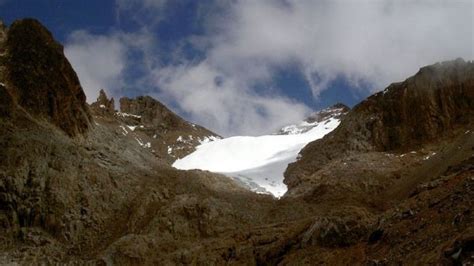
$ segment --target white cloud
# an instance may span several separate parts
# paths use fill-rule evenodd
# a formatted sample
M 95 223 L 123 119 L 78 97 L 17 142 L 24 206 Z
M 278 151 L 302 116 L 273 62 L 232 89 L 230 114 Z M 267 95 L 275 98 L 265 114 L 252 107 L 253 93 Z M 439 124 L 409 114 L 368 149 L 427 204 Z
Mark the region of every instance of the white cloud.
M 121 91 L 128 81 L 124 78 L 127 68 L 132 67 L 133 62 L 129 55 L 130 51 L 136 49 L 142 51 L 146 51 L 150 50 L 151 40 L 147 33 L 130 34 L 121 32 L 117 32 L 105 35 L 97 35 L 91 34 L 85 31 L 76 31 L 71 33 L 65 46 L 65 52 L 66 56 L 75 70 L 79 78 L 87 97 L 89 103 L 96 101 L 99 89 L 104 89 L 109 96 L 118 97 L 122 96 Z
M 326 89 L 330 81 L 340 74 L 353 81 L 365 80 L 374 84 L 376 89 L 381 89 L 390 82 L 397 81 L 411 75 L 421 66 L 458 57 L 473 59 L 473 27 L 474 5 L 472 1 L 457 0 L 448 2 L 435 0 L 413 1 L 334 0 L 330 1 L 297 0 L 275 1 L 250 1 L 242 0 L 232 5 L 232 15 L 220 19 L 223 24 L 217 34 L 213 30 L 213 47 L 209 52 L 210 60 L 220 69 L 228 73 L 235 73 L 248 80 L 272 77 L 272 66 L 298 62 L 303 66 L 303 71 L 312 87 L 315 96 Z
M 276 95 L 258 95 L 247 87 L 240 81 L 228 76 L 222 76 L 221 72 L 213 68 L 205 59 L 201 63 L 176 66 L 171 66 L 157 70 L 154 74 L 155 82 L 163 91 L 157 97 L 164 99 L 170 98 L 178 102 L 182 110 L 189 114 L 193 121 L 199 121 L 208 127 L 224 135 L 247 134 L 261 134 L 271 132 L 282 126 L 302 119 L 310 110 L 304 105 L 291 101 L 286 98 Z
M 173 59 L 171 63 L 162 66 L 163 51 L 156 53 L 157 42 L 153 42 L 149 34 L 157 23 L 166 17 L 166 9 L 174 2 L 162 0 L 117 0 L 117 12 L 133 13 L 130 18 L 147 30 L 136 34 L 141 38 L 127 38 L 128 34 L 111 34 L 100 36 L 80 32 L 73 34 L 66 48 L 66 53 L 76 69 L 90 99 L 100 87 L 113 90 L 131 82 L 123 78 L 123 73 L 138 64 L 127 56 L 131 50 L 137 49 L 146 54 L 141 64 L 145 66 L 146 71 L 134 87 L 149 87 L 149 92 L 165 103 L 174 103 L 178 111 L 185 114 L 187 118 L 225 135 L 269 133 L 280 125 L 302 119 L 309 111 L 307 107 L 272 92 L 277 71 L 289 66 L 297 66 L 307 79 L 315 97 L 330 87 L 331 82 L 337 77 L 343 76 L 353 84 L 355 89 L 360 82 L 371 84 L 374 90 L 382 89 L 391 82 L 399 81 L 415 73 L 419 67 L 440 61 L 457 58 L 474 59 L 474 13 L 474 3 L 469 0 L 442 1 L 438 0 L 356 0 L 287 0 L 263 1 L 243 0 L 215 1 L 211 4 L 200 4 L 198 23 L 206 27 L 205 34 L 197 36 L 185 36 L 186 42 L 202 52 L 203 56 L 198 59 L 188 59 L 182 52 L 182 41 L 176 44 L 176 51 L 166 51 Z M 265 94 L 255 91 L 255 84 L 266 85 Z M 139 45 L 135 44 L 138 39 L 143 39 Z M 112 95 L 119 96 L 120 92 L 115 91 Z

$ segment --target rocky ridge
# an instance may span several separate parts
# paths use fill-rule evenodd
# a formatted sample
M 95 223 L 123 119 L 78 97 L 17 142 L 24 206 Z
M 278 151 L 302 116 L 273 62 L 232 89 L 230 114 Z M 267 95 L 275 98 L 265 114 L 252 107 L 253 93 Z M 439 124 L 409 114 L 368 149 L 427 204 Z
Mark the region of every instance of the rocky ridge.
M 96 120 L 97 124 L 108 126 L 110 130 L 114 130 L 124 137 L 131 136 L 139 146 L 149 150 L 156 158 L 166 161 L 169 165 L 176 160 L 185 156 L 194 151 L 196 146 L 204 142 L 211 141 L 220 138 L 218 135 L 200 126 L 186 121 L 174 113 L 158 101 L 149 96 L 139 97 L 132 99 L 124 97 L 120 99 L 120 111 L 116 111 L 113 98 L 109 99 L 105 92 L 101 90 L 96 102 L 92 103 L 90 107 Z
M 458 127 L 464 129 L 472 124 L 474 114 L 474 63 L 458 59 L 454 61 L 440 63 L 422 68 L 416 75 L 400 83 L 394 83 L 383 91 L 371 96 L 353 108 L 342 121 L 340 126 L 333 132 L 322 139 L 309 144 L 300 152 L 302 158 L 297 162 L 290 165 L 286 172 L 286 184 L 290 186 L 296 186 L 302 176 L 308 176 L 317 171 L 328 162 L 338 157 L 343 157 L 353 153 L 376 151 L 405 152 L 420 148 L 425 144 L 453 134 Z
M 304 133 L 319 125 L 320 122 L 327 121 L 331 118 L 340 120 L 346 115 L 350 108 L 343 104 L 339 103 L 334 105 L 333 105 L 320 111 L 315 112 L 309 116 L 301 123 L 297 125 L 289 125 L 282 128 L 276 133 L 279 135 L 291 135 Z

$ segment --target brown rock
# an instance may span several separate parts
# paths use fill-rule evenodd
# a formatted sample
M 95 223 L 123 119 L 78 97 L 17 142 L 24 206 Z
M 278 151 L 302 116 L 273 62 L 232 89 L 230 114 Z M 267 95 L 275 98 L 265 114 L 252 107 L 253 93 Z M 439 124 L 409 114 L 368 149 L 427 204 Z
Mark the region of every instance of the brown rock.
M 320 169 L 328 162 L 336 158 L 340 158 L 352 153 L 372 151 L 386 151 L 415 149 L 424 144 L 429 143 L 450 133 L 455 128 L 468 125 L 474 121 L 474 63 L 459 59 L 452 61 L 440 63 L 422 68 L 416 75 L 400 83 L 394 83 L 382 92 L 374 94 L 353 108 L 343 119 L 339 127 L 322 139 L 310 143 L 300 152 L 301 156 L 300 160 L 289 165 L 285 173 L 285 182 L 290 188 L 299 183 L 301 178 L 310 175 Z
M 101 89 L 99 93 L 99 96 L 95 102 L 91 104 L 91 108 L 95 111 L 93 112 L 99 113 L 103 115 L 113 115 L 115 112 L 114 98 L 109 99 L 103 89 Z
M 91 117 L 86 104 L 86 98 L 75 72 L 64 55 L 62 46 L 54 40 L 52 34 L 37 21 L 32 19 L 25 19 L 13 23 L 8 31 L 6 46 L 8 52 L 6 63 L 8 80 L 12 86 L 8 88 L 17 103 L 35 116 L 45 118 L 71 136 L 85 133 L 90 126 Z

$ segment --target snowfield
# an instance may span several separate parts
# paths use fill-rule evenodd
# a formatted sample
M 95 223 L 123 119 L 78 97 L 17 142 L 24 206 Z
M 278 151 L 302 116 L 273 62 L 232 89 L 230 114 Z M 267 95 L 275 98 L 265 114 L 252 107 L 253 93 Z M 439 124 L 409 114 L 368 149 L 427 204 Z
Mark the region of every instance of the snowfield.
M 311 124 L 312 128 L 306 132 L 302 133 L 295 129 L 287 135 L 242 136 L 238 136 L 221 139 L 199 145 L 194 152 L 185 157 L 174 162 L 173 167 L 184 170 L 197 169 L 206 170 L 223 174 L 228 176 L 243 184 L 258 193 L 270 193 L 276 197 L 282 197 L 287 190 L 287 186 L 283 182 L 283 174 L 288 164 L 295 161 L 300 150 L 308 143 L 322 137 L 336 128 L 341 121 L 332 117 L 320 122 L 315 122 Z M 301 126 L 308 127 L 308 123 L 304 122 L 298 125 L 292 127 L 297 127 Z

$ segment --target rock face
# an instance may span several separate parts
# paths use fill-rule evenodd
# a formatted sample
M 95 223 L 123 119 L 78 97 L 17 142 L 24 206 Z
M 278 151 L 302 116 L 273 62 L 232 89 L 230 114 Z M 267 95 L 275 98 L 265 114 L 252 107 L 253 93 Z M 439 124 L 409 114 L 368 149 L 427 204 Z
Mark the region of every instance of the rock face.
M 474 63 L 458 60 L 440 63 L 422 68 L 416 75 L 400 83 L 394 83 L 383 91 L 373 95 L 356 106 L 345 117 L 338 128 L 320 140 L 310 143 L 300 152 L 301 159 L 287 167 L 285 183 L 291 188 L 300 182 L 301 177 L 310 175 L 318 170 L 330 160 L 355 152 L 378 151 L 402 151 L 415 148 L 449 134 L 455 129 L 469 125 L 474 119 Z
M 183 120 L 162 104 L 154 99 L 148 96 L 140 96 L 135 99 L 125 98 L 120 98 L 120 108 L 121 112 L 128 113 L 141 116 L 143 121 L 143 122 L 152 124 L 166 128 L 176 128 L 184 126 L 189 124 Z
M 141 132 L 147 136 L 152 147 L 160 157 L 165 158 L 170 162 L 183 157 L 194 151 L 196 146 L 203 142 L 221 137 L 201 126 L 190 123 L 186 121 L 177 115 L 160 102 L 148 96 L 141 96 L 134 99 L 124 98 L 120 98 L 120 108 L 121 112 L 117 114 L 121 121 L 134 128 L 133 132 Z
M 47 119 L 70 136 L 74 136 L 84 133 L 89 129 L 91 117 L 86 104 L 86 98 L 76 74 L 64 55 L 62 46 L 56 42 L 50 32 L 37 21 L 32 19 L 25 19 L 13 23 L 9 29 L 5 45 L 6 51 L 5 61 L 7 88 L 16 103 L 27 110 L 36 117 Z
M 114 115 L 115 113 L 115 107 L 114 100 L 113 98 L 109 99 L 108 98 L 104 90 L 102 88 L 99 93 L 99 95 L 96 101 L 97 102 L 91 103 L 91 107 L 94 111 L 95 112 L 105 116 L 106 115 Z

